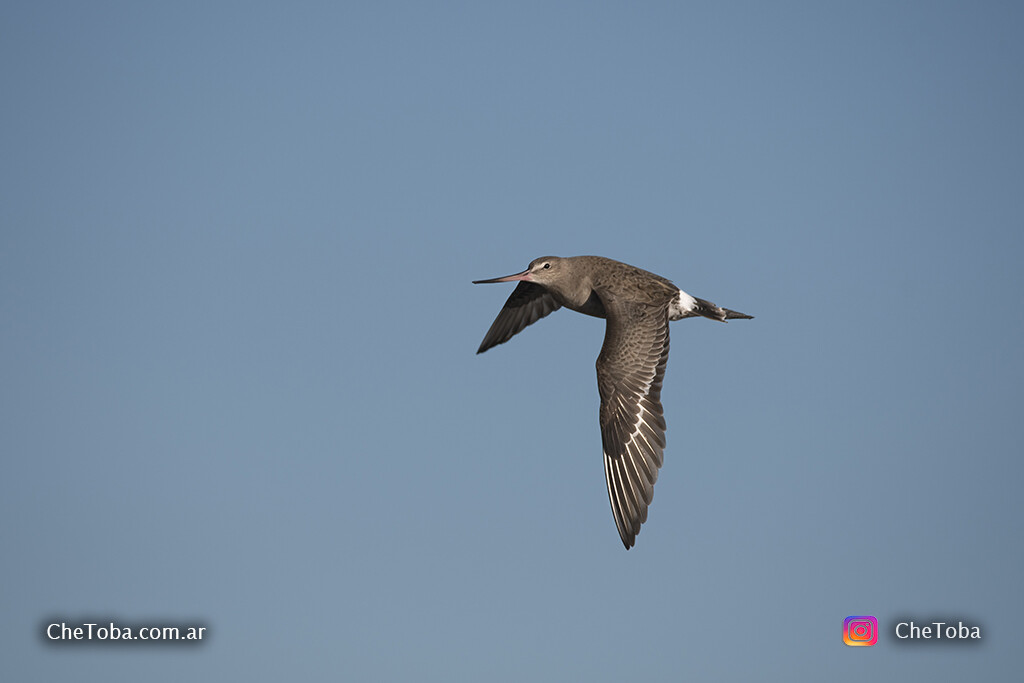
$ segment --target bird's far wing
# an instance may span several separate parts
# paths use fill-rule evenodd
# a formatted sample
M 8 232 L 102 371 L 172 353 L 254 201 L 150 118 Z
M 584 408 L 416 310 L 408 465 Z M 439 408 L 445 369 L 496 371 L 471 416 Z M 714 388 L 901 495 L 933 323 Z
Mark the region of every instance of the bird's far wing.
M 511 294 L 486 334 L 477 352 L 482 353 L 492 347 L 505 342 L 529 325 L 557 310 L 560 306 L 549 291 L 540 285 L 522 280 Z
M 600 416 L 607 487 L 614 518 L 622 541 L 627 550 L 633 546 L 641 526 L 647 519 L 647 512 L 653 498 L 653 488 L 663 461 L 666 428 L 660 397 L 669 348 L 668 316 L 666 308 L 640 304 L 620 305 L 609 306 L 605 340 L 597 362 L 598 383 L 601 401 Z

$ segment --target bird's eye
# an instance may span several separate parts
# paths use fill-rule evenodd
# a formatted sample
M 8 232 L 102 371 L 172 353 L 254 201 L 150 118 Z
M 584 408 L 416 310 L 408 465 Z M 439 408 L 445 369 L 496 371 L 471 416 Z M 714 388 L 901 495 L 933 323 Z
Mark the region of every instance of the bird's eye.
M 549 269 L 551 266 L 551 264 L 549 263 L 545 263 L 543 266 L 544 269 Z

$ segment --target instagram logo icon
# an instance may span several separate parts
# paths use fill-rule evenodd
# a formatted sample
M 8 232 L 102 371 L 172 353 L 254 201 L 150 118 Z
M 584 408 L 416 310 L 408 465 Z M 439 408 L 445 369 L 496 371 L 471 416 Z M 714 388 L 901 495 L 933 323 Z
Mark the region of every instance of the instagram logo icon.
M 873 646 L 877 641 L 877 619 L 873 616 L 849 616 L 844 620 L 843 637 L 845 644 L 849 646 Z

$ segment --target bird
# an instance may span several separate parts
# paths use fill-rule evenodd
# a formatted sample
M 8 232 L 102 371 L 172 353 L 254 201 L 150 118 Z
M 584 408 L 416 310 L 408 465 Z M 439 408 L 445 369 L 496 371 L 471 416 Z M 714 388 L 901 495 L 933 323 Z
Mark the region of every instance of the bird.
M 473 284 L 518 282 L 481 342 L 477 355 L 506 342 L 530 325 L 563 307 L 591 316 L 606 319 L 605 338 L 595 365 L 600 399 L 599 415 L 607 490 L 616 527 L 626 551 L 633 547 L 642 524 L 646 522 L 656 480 L 664 458 L 666 424 L 660 396 L 669 353 L 669 322 L 692 317 L 702 317 L 723 322 L 734 319 L 749 319 L 753 316 L 719 306 L 707 300 L 692 296 L 664 277 L 612 259 L 596 256 L 555 257 L 545 256 L 533 260 L 525 271 L 502 277 L 473 281 Z

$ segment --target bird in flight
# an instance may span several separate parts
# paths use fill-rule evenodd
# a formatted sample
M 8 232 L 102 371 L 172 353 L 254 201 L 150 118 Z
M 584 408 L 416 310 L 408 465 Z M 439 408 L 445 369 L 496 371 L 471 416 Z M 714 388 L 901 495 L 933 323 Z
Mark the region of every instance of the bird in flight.
M 627 550 L 633 546 L 642 524 L 646 521 L 665 446 L 665 422 L 660 397 L 669 349 L 669 321 L 698 316 L 720 321 L 753 317 L 690 295 L 665 278 L 618 261 L 596 256 L 556 257 L 550 256 L 534 259 L 525 271 L 504 277 L 474 281 L 474 284 L 519 282 L 482 340 L 478 354 L 505 342 L 521 330 L 563 306 L 583 314 L 607 319 L 605 337 L 596 365 L 600 404 L 600 421 L 608 496 L 619 535 Z

